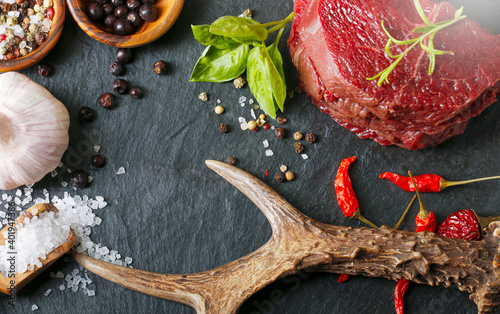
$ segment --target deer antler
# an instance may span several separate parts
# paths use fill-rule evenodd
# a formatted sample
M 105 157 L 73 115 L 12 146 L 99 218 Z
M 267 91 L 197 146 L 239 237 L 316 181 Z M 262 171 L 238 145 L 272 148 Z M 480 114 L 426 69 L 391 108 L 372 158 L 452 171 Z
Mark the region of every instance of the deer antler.
M 398 231 L 385 227 L 379 229 L 357 228 L 329 225 L 314 220 L 301 213 L 263 182 L 238 168 L 216 161 L 206 161 L 207 166 L 223 177 L 253 201 L 266 216 L 272 227 L 273 235 L 265 245 L 244 257 L 212 270 L 193 274 L 179 275 L 157 274 L 106 263 L 78 253 L 74 253 L 75 260 L 89 270 L 111 281 L 140 292 L 190 305 L 199 313 L 235 313 L 242 303 L 258 290 L 279 278 L 314 266 L 320 271 L 388 278 L 396 281 L 403 278 L 419 283 L 433 285 L 454 286 L 469 293 L 478 306 L 479 313 L 492 313 L 500 303 L 499 261 L 500 223 L 492 223 L 488 228 L 488 234 L 483 241 L 468 241 L 445 238 L 427 232 L 419 233 Z

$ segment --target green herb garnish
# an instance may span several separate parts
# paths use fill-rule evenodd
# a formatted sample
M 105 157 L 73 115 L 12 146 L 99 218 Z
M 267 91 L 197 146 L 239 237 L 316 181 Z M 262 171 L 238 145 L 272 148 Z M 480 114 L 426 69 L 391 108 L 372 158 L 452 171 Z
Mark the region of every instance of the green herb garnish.
M 193 82 L 225 82 L 237 78 L 247 69 L 247 80 L 251 91 L 265 113 L 274 118 L 278 109 L 282 111 L 286 97 L 286 84 L 284 76 L 282 56 L 277 47 L 282 35 L 284 28 L 293 17 L 295 13 L 291 13 L 286 19 L 278 21 L 262 24 L 250 18 L 245 17 L 225 16 L 218 19 L 210 25 L 192 26 L 193 34 L 196 40 L 207 47 L 195 65 L 189 81 Z M 265 42 L 269 34 L 279 30 L 276 40 L 270 46 L 266 47 Z M 254 46 L 251 50 L 250 45 Z
M 421 27 L 416 28 L 412 31 L 417 34 L 424 34 L 421 36 L 410 40 L 402 41 L 395 39 L 387 30 L 384 25 L 384 19 L 381 23 L 384 32 L 388 35 L 389 39 L 385 47 L 386 54 L 397 60 L 391 64 L 391 65 L 375 76 L 367 79 L 368 80 L 374 80 L 379 78 L 377 85 L 380 86 L 384 83 L 389 83 L 388 77 L 395 68 L 407 53 L 419 43 L 420 47 L 429 54 L 429 68 L 428 72 L 430 76 L 434 72 L 436 55 L 455 54 L 451 51 L 446 51 L 435 49 L 433 41 L 435 35 L 438 31 L 447 27 L 465 18 L 467 16 L 462 15 L 463 7 L 457 10 L 454 15 L 454 19 L 445 20 L 434 24 L 430 22 L 426 16 L 424 11 L 421 6 L 419 0 L 414 0 L 415 6 L 419 15 L 426 25 Z M 407 45 L 412 44 L 402 53 L 397 55 L 393 55 L 390 53 L 391 43 L 398 45 Z M 428 38 L 427 45 L 424 44 L 424 39 Z

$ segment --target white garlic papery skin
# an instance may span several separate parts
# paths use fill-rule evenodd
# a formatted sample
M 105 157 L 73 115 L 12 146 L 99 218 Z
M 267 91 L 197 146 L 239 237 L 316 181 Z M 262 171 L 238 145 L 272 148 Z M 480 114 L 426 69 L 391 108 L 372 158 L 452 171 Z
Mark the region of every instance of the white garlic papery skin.
M 57 167 L 68 145 L 69 140 L 68 131 L 70 121 L 68 112 L 64 105 L 43 87 L 25 76 L 16 72 L 9 72 L 0 75 L 0 189 L 12 189 L 22 185 L 35 183 Z

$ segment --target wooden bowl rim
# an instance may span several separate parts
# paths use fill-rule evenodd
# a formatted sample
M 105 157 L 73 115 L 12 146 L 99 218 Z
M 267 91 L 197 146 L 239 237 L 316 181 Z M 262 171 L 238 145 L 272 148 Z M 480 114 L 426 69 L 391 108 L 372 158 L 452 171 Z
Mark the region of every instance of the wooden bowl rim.
M 42 60 L 54 47 L 58 41 L 61 35 L 65 19 L 65 15 L 66 11 L 65 6 L 65 0 L 53 0 L 55 13 L 52 21 L 53 21 L 47 38 L 44 43 L 31 53 L 25 56 L 9 60 L 0 60 L 0 72 L 18 71 L 29 67 Z
M 165 12 L 157 18 L 159 19 L 152 23 L 157 23 L 156 27 L 148 28 L 138 33 L 126 36 L 121 36 L 110 33 L 104 30 L 96 23 L 90 20 L 87 16 L 81 0 L 67 0 L 67 4 L 70 12 L 73 17 L 82 30 L 88 35 L 94 39 L 100 42 L 110 46 L 122 48 L 131 48 L 143 46 L 152 42 L 164 35 L 172 26 L 175 22 L 180 14 L 185 0 L 159 0 L 169 2 Z

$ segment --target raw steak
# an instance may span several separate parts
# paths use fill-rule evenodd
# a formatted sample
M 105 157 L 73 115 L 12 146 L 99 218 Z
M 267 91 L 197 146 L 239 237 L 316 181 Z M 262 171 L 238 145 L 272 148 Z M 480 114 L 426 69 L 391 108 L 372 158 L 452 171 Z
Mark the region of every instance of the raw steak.
M 429 57 L 418 45 L 406 55 L 388 78 L 390 82 L 379 87 L 376 80 L 369 81 L 365 78 L 374 76 L 394 62 L 384 51 L 388 37 L 380 26 L 383 19 L 388 32 L 395 38 L 402 40 L 414 38 L 419 35 L 413 33 L 414 28 L 425 25 L 416 10 L 413 0 L 295 0 L 296 13 L 288 43 L 293 62 L 298 69 L 303 89 L 321 110 L 331 115 L 333 119 L 362 138 L 370 138 L 383 145 L 393 144 L 408 149 L 414 150 L 436 145 L 453 136 L 463 133 L 470 118 L 476 116 L 495 100 L 500 91 L 500 35 L 495 35 L 472 20 L 466 18 L 436 33 L 434 44 L 436 49 L 453 51 L 454 55 L 437 55 L 434 74 L 428 75 Z M 453 18 L 456 9 L 447 2 L 436 3 L 428 0 L 421 0 L 422 6 L 429 20 L 433 23 Z M 391 54 L 400 54 L 408 47 L 392 45 Z

